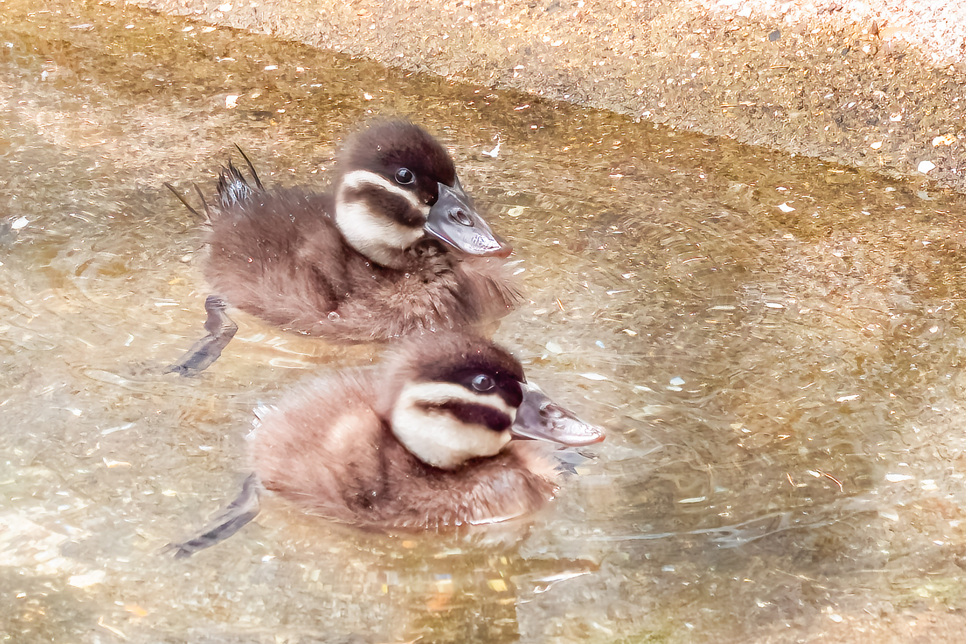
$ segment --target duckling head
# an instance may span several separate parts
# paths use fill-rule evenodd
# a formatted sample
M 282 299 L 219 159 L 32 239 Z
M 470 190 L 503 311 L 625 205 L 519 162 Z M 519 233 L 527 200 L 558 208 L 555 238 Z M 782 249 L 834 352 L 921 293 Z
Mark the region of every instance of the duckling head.
M 402 268 L 407 248 L 427 238 L 438 240 L 448 247 L 469 255 L 507 257 L 513 249 L 493 232 L 474 207 L 472 201 L 460 185 L 452 159 L 438 141 L 421 128 L 407 121 L 390 121 L 377 124 L 352 136 L 347 142 L 340 157 L 340 174 L 337 179 L 335 217 L 336 224 L 350 245 L 375 263 L 392 268 Z
M 604 440 L 603 430 L 578 418 L 566 408 L 552 401 L 535 385 L 527 383 L 522 366 L 509 352 L 486 339 L 457 332 L 438 332 L 412 337 L 400 342 L 396 353 L 389 358 L 377 411 L 403 446 L 423 463 L 442 469 L 454 469 L 471 459 L 495 456 L 513 440 L 538 440 L 564 446 L 584 446 Z
M 454 469 L 470 459 L 494 456 L 504 449 L 512 437 L 511 428 L 523 398 L 524 373 L 520 363 L 503 349 L 484 339 L 439 333 L 422 339 L 407 342 L 389 362 L 381 414 L 390 426 L 394 435 L 413 455 L 426 464 L 443 469 Z

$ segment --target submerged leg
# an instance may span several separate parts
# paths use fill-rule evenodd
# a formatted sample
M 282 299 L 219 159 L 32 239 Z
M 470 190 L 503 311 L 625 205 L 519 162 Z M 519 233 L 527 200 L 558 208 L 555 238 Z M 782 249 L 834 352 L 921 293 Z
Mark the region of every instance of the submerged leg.
M 253 473 L 247 477 L 243 483 L 242 490 L 236 499 L 230 503 L 224 511 L 213 519 L 207 528 L 198 536 L 181 543 L 169 543 L 165 551 L 174 551 L 174 558 L 186 558 L 199 551 L 217 544 L 227 539 L 255 518 L 260 510 L 259 497 L 262 487 L 257 475 Z
M 208 316 L 204 327 L 208 333 L 205 337 L 195 343 L 179 361 L 165 369 L 165 373 L 178 373 L 183 376 L 196 375 L 212 364 L 221 354 L 236 332 L 238 327 L 226 314 L 227 302 L 219 296 L 211 295 L 206 300 L 205 306 Z

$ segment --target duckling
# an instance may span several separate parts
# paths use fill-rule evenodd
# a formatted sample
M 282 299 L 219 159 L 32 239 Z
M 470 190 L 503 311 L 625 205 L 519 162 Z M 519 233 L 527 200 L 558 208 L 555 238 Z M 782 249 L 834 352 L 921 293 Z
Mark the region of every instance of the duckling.
M 518 296 L 507 275 L 503 261 L 513 249 L 489 228 L 460 184 L 453 161 L 439 142 L 419 126 L 407 121 L 385 121 L 351 136 L 339 157 L 333 194 L 320 194 L 297 188 L 265 189 L 247 158 L 254 187 L 231 162 L 219 174 L 217 206 L 210 210 L 204 273 L 216 294 L 206 301 L 208 335 L 168 370 L 187 374 L 201 371 L 216 359 L 237 328 L 224 311 L 229 304 L 284 329 L 340 342 L 384 341 L 419 331 L 481 325 L 496 321 L 512 308 Z
M 307 382 L 284 395 L 275 409 L 265 415 L 252 435 L 251 458 L 254 474 L 247 480 L 241 497 L 201 536 L 173 547 L 184 557 L 228 537 L 257 514 L 258 485 L 290 501 L 308 513 L 364 529 L 382 531 L 448 531 L 499 523 L 532 514 L 551 501 L 558 486 L 558 473 L 548 451 L 547 441 L 567 446 L 583 446 L 603 440 L 603 431 L 582 421 L 526 382 L 521 364 L 504 349 L 481 337 L 451 331 L 409 337 L 378 367 L 349 369 Z
M 548 413 L 520 413 L 527 390 L 522 366 L 508 352 L 489 341 L 465 334 L 437 334 L 408 341 L 377 371 L 349 370 L 290 392 L 255 432 L 252 452 L 254 468 L 265 488 L 285 497 L 311 513 L 364 527 L 383 529 L 428 530 L 494 523 L 530 514 L 549 502 L 556 488 L 556 471 L 537 442 L 511 440 L 516 436 L 548 438 L 566 444 L 596 442 L 604 435 L 590 426 L 553 433 L 563 425 L 542 426 Z M 534 397 L 526 404 L 539 406 L 546 398 Z M 529 423 L 516 428 L 517 419 Z

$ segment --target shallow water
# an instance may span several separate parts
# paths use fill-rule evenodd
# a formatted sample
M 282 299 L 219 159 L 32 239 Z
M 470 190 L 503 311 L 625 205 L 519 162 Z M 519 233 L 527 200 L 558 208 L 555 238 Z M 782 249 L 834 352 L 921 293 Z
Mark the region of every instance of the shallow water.
M 965 609 L 964 422 L 963 197 L 807 160 L 634 123 L 612 115 L 395 71 L 291 44 L 132 10 L 84 3 L 0 1 L 0 292 L 0 636 L 12 642 L 687 642 L 805 641 L 858 632 L 868 623 Z M 497 336 L 524 360 L 534 380 L 610 431 L 548 511 L 502 545 L 357 534 L 273 507 L 225 544 L 178 562 L 160 552 L 167 542 L 191 534 L 237 490 L 245 471 L 245 440 L 254 408 L 315 369 L 368 362 L 376 353 L 367 347 L 336 347 L 279 332 L 238 313 L 239 333 L 219 361 L 198 379 L 155 375 L 199 337 L 204 319 L 199 224 L 161 184 L 212 189 L 212 175 L 238 144 L 250 154 L 266 183 L 323 183 L 340 138 L 367 117 L 408 114 L 441 136 L 454 155 L 464 184 L 517 249 L 528 300 L 504 322 Z

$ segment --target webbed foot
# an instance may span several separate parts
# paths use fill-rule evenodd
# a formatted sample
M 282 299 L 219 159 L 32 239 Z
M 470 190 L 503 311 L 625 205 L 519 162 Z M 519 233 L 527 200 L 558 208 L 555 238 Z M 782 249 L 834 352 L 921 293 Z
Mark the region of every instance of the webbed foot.
M 204 327 L 208 333 L 205 337 L 195 343 L 179 361 L 165 369 L 164 373 L 177 373 L 183 376 L 195 376 L 215 362 L 237 331 L 238 327 L 228 316 L 226 312 L 228 304 L 222 297 L 215 295 L 210 295 L 206 300 L 205 306 L 208 316 Z
M 236 499 L 230 503 L 224 511 L 214 518 L 209 526 L 200 535 L 180 543 L 171 543 L 166 546 L 165 552 L 173 551 L 175 558 L 179 559 L 188 557 L 199 551 L 215 545 L 229 538 L 247 524 L 253 520 L 260 510 L 259 497 L 263 489 L 257 475 L 253 473 L 247 477 L 243 483 L 242 490 Z

